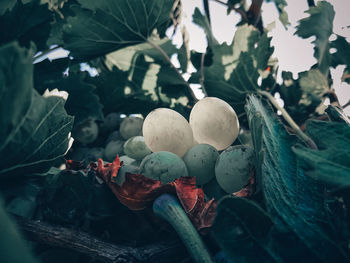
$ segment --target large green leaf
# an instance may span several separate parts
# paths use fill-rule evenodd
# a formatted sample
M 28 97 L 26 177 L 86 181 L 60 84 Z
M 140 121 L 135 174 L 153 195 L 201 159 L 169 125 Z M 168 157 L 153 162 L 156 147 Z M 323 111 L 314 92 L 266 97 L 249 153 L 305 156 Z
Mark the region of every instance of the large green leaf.
M 65 48 L 71 51 L 72 56 L 78 59 L 83 59 L 97 57 L 119 49 L 128 46 L 145 42 L 152 33 L 155 28 L 159 31 L 164 31 L 164 26 L 169 24 L 170 16 L 174 2 L 173 0 L 155 0 L 151 1 L 139 0 L 122 0 L 116 1 L 102 0 L 98 1 L 90 0 L 78 0 L 80 5 L 71 6 L 76 16 L 69 17 L 63 28 L 63 43 Z
M 309 250 L 304 252 L 303 258 L 319 262 L 347 262 L 349 260 L 342 249 L 337 242 L 339 237 L 335 234 L 333 229 L 332 237 L 337 236 L 331 239 L 326 229 L 331 228 L 332 222 L 329 221 L 324 205 L 323 185 L 306 175 L 299 165 L 296 156 L 292 150 L 295 138 L 287 133 L 283 126 L 274 115 L 273 111 L 265 106 L 260 99 L 251 94 L 247 102 L 246 109 L 250 126 L 252 132 L 254 147 L 258 152 L 264 151 L 261 166 L 261 188 L 264 195 L 267 208 L 275 223 L 281 231 L 294 233 L 299 239 Z M 256 142 L 262 143 L 256 146 Z
M 318 62 L 318 67 L 323 74 L 327 75 L 331 61 L 331 56 L 329 51 L 330 47 L 329 39 L 333 31 L 333 23 L 335 12 L 332 5 L 325 1 L 319 1 L 315 7 L 311 7 L 307 12 L 310 16 L 299 21 L 300 23 L 297 29 L 296 34 L 303 38 L 308 38 L 314 36 L 317 38 L 312 42 L 315 46 L 315 51 L 314 55 Z
M 35 43 L 38 49 L 42 50 L 46 48 L 46 42 L 50 34 L 51 27 L 50 23 L 53 18 L 53 14 L 48 8 L 47 4 L 41 6 L 40 1 L 31 1 L 23 5 L 22 0 L 18 0 L 14 7 L 11 9 L 6 11 L 0 18 L 0 45 L 15 40 L 19 41 L 19 43 L 28 47 L 31 41 Z
M 212 229 L 215 238 L 226 254 L 229 255 L 233 262 L 283 262 L 271 249 L 269 246 L 269 233 L 273 225 L 273 223 L 269 216 L 256 204 L 252 201 L 246 199 L 228 196 L 220 200 L 217 207 L 215 220 Z
M 0 229 L 1 233 L 0 238 L 0 262 L 23 263 L 23 262 L 28 263 L 37 263 L 38 261 L 34 259 L 30 251 L 28 246 L 17 229 L 11 218 L 7 214 L 3 207 L 2 200 L 0 200 Z
M 266 68 L 269 59 L 274 49 L 270 45 L 270 40 L 265 33 L 261 37 L 260 34 L 253 26 L 244 25 L 237 28 L 232 45 L 224 43 L 220 45 L 215 45 L 210 47 L 213 53 L 213 63 L 209 66 L 204 68 L 204 86 L 206 91 L 209 96 L 214 96 L 223 99 L 229 103 L 239 112 L 243 112 L 244 101 L 247 94 L 256 92 L 256 90 L 260 88 L 258 84 L 258 79 Z M 201 69 L 197 68 L 198 72 Z
M 62 98 L 53 96 L 45 97 L 39 95 L 33 87 L 33 74 L 32 53 L 19 47 L 18 43 L 11 43 L 0 48 L 0 128 L 0 170 L 0 176 L 15 174 L 20 176 L 24 176 L 33 172 L 42 172 L 50 167 L 53 162 L 64 155 L 67 150 L 70 138 L 68 136 L 71 130 L 74 118 L 66 114 L 64 107 L 65 102 Z
M 306 123 L 307 132 L 319 147 L 319 150 L 312 150 L 300 145 L 293 148 L 293 150 L 301 161 L 301 163 L 307 174 L 316 179 L 324 181 L 332 185 L 345 186 L 350 186 L 350 127 L 348 123 L 328 122 L 311 120 Z
M 350 44 L 346 39 L 346 38 L 339 36 L 337 36 L 337 39 L 331 42 L 331 48 L 334 48 L 336 52 L 331 55 L 332 57 L 332 65 L 334 68 L 339 65 L 344 65 L 346 66 L 343 73 L 343 77 L 342 80 L 345 81 L 350 84 Z

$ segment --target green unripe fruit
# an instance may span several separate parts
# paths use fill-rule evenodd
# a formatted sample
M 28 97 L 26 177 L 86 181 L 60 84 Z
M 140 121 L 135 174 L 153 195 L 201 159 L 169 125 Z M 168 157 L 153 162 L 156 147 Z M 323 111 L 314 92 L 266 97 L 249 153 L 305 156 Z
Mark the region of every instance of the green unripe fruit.
M 94 147 L 96 148 L 91 148 L 87 153 L 86 157 L 87 161 L 92 161 L 94 162 L 98 160 L 99 158 L 104 159 L 104 150 L 105 152 L 104 148 L 100 147 Z
M 122 121 L 122 119 L 119 113 L 113 112 L 106 115 L 103 122 L 100 125 L 100 130 L 103 134 L 111 132 L 117 129 Z
M 254 152 L 252 148 L 241 145 L 237 146 L 232 146 L 228 148 L 222 152 L 217 160 L 215 168 L 215 173 L 217 181 L 221 188 L 228 193 L 233 193 L 238 191 L 242 189 L 248 182 L 250 175 L 251 170 L 253 167 L 254 156 Z
M 140 167 L 140 173 L 149 178 L 161 181 L 163 183 L 168 183 L 173 181 L 178 178 L 188 176 L 188 172 L 186 166 L 184 162 L 180 157 L 173 153 L 164 151 L 160 151 L 146 156 L 142 161 Z
M 84 145 L 89 144 L 93 142 L 97 139 L 98 135 L 98 126 L 94 120 L 87 120 L 83 122 L 78 124 L 76 128 L 74 129 L 73 134 L 73 138 L 77 141 Z
M 120 162 L 123 162 L 123 165 L 128 165 L 136 161 L 134 160 L 136 159 L 133 159 L 126 155 L 122 155 L 124 156 L 120 156 Z
M 107 161 L 111 162 L 115 159 L 117 155 L 122 155 L 123 153 L 123 149 L 124 141 L 112 141 L 108 143 L 105 149 L 105 154 L 104 154 Z
M 140 160 L 144 158 L 147 155 L 151 153 L 151 151 L 146 145 L 143 136 L 135 136 L 130 138 L 125 142 L 124 147 L 124 153 L 128 156 L 136 160 Z
M 215 175 L 215 164 L 217 159 L 219 155 L 218 151 L 212 146 L 207 144 L 197 144 L 188 151 L 183 158 L 188 170 L 189 176 L 196 177 L 196 185 L 202 185 L 208 183 Z
M 122 137 L 126 140 L 134 136 L 142 135 L 142 131 L 143 119 L 138 117 L 126 117 L 122 122 L 120 126 L 120 133 Z
M 116 177 L 112 179 L 117 183 L 117 184 L 121 186 L 124 182 L 126 177 L 126 173 L 137 174 L 138 174 L 139 168 L 137 166 L 131 165 L 123 165 L 118 171 L 118 173 Z

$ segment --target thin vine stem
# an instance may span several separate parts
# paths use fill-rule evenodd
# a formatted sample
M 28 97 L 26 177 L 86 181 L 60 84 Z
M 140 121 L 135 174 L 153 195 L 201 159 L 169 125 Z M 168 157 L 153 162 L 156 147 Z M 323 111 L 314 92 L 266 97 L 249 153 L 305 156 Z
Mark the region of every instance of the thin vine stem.
M 295 130 L 297 136 L 303 140 L 311 149 L 317 149 L 317 145 L 316 144 L 309 136 L 305 134 L 295 122 L 284 108 L 280 106 L 275 98 L 268 92 L 260 90 L 258 90 L 258 93 L 266 97 L 272 104 L 275 108 L 281 112 L 283 117 L 288 124 Z
M 147 39 L 147 43 L 148 43 L 153 47 L 159 51 L 160 53 L 164 58 L 170 65 L 175 71 L 179 77 L 183 80 L 185 85 L 187 86 L 189 94 L 191 95 L 193 102 L 197 102 L 198 100 L 195 95 L 193 91 L 188 82 L 184 79 L 182 75 L 173 63 L 172 63 L 170 58 L 162 48 L 158 45 L 151 41 L 152 40 Z
M 237 8 L 231 7 L 232 11 L 233 10 L 239 14 L 240 14 L 243 22 L 247 22 L 248 21 L 246 13 L 244 11 Z M 213 1 L 220 4 L 224 5 L 228 7 L 228 4 L 220 0 L 211 0 Z

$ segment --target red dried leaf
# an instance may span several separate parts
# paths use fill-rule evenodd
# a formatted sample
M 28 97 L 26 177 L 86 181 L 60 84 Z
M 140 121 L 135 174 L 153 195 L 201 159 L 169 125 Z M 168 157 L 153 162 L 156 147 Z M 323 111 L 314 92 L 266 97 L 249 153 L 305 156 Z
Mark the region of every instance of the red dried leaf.
M 176 191 L 178 198 L 187 214 L 188 213 L 191 212 L 194 208 L 198 201 L 198 194 L 199 188 L 196 187 L 195 181 L 195 177 L 182 177 L 174 181 L 174 183 Z
M 125 180 L 121 186 L 114 181 L 111 177 L 116 177 L 119 169 L 121 166 L 118 156 L 113 163 L 103 164 L 103 160 L 99 159 L 97 165 L 93 165 L 89 166 L 96 172 L 96 175 L 103 179 L 118 199 L 131 210 L 141 210 L 153 204 L 153 201 L 163 193 L 168 193 L 177 194 L 179 200 L 195 227 L 199 230 L 210 227 L 212 225 L 215 214 L 216 201 L 212 200 L 205 202 L 203 189 L 196 187 L 195 181 L 195 177 L 182 177 L 171 183 L 163 184 L 159 181 L 148 178 L 140 174 L 136 174 L 126 173 Z
M 146 177 L 140 174 L 135 174 L 127 173 L 124 182 L 122 186 L 120 186 L 116 183 L 114 181 L 110 181 L 109 186 L 118 199 L 131 210 L 141 210 L 152 204 L 155 199 L 159 196 L 164 193 L 173 193 L 174 189 L 173 185 L 169 184 L 163 184 L 159 181 L 154 180 Z
M 195 182 L 195 177 L 182 177 L 176 180 L 175 180 L 174 184 L 176 189 L 177 195 L 185 211 L 188 215 L 191 221 L 198 230 L 210 227 L 212 225 L 215 215 L 216 201 L 213 199 L 208 202 L 205 202 L 204 193 L 202 188 L 197 188 Z
M 241 190 L 232 194 L 236 196 L 236 197 L 247 198 L 251 196 L 252 196 L 255 191 L 255 171 L 252 169 L 250 173 L 251 174 L 249 180 L 248 184 L 241 189 Z

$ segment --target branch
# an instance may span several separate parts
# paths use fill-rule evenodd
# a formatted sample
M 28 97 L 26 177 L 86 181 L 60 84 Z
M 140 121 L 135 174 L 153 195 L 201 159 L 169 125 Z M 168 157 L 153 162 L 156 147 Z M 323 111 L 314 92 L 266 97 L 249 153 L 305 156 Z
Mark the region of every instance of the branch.
M 148 262 L 157 263 L 178 262 L 186 257 L 186 250 L 180 242 L 166 243 L 159 243 L 137 248 L 112 244 L 98 239 L 86 233 L 59 226 L 53 226 L 44 222 L 29 219 L 25 219 L 20 217 L 16 217 L 17 224 L 28 239 L 37 242 L 48 245 L 72 250 L 103 262 L 111 263 L 128 262 L 133 263 Z
M 151 40 L 147 39 L 147 42 L 153 47 L 159 51 L 160 53 L 170 65 L 175 71 L 179 77 L 183 80 L 184 84 L 187 86 L 188 90 L 189 93 L 194 103 L 198 101 L 198 100 L 195 95 L 192 89 L 187 81 L 185 81 L 183 77 L 179 71 L 176 67 L 171 61 L 171 60 L 164 50 L 159 46 L 153 42 Z
M 208 96 L 207 92 L 205 88 L 204 81 L 205 80 L 204 65 L 205 60 L 206 52 L 204 52 L 201 57 L 200 71 L 201 75 L 200 80 L 200 84 L 203 92 L 206 98 Z
M 315 4 L 314 0 L 307 0 L 309 8 L 310 7 L 315 6 Z
M 263 1 L 264 0 L 252 0 L 252 1 L 251 5 L 247 13 L 247 17 L 250 24 L 254 25 L 260 32 L 263 32 L 263 26 L 261 16 L 261 9 Z
M 209 8 L 209 4 L 208 0 L 203 0 L 204 9 L 208 20 L 209 24 L 211 24 L 210 13 Z
M 350 106 L 350 100 L 341 107 L 344 109 L 349 106 Z
M 244 11 L 237 8 L 231 6 L 230 8 L 241 15 L 242 22 L 246 22 L 248 21 L 247 16 L 247 15 Z M 229 7 L 229 5 L 227 3 L 223 2 L 220 0 L 212 0 L 215 2 L 226 6 Z
M 268 92 L 260 90 L 258 90 L 258 93 L 266 97 L 273 105 L 277 110 L 281 111 L 282 115 L 285 120 L 295 131 L 297 136 L 303 140 L 311 149 L 317 149 L 317 146 L 313 140 L 303 132 L 300 128 L 295 122 L 284 108 L 280 106 L 274 97 Z

